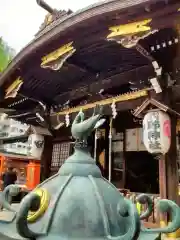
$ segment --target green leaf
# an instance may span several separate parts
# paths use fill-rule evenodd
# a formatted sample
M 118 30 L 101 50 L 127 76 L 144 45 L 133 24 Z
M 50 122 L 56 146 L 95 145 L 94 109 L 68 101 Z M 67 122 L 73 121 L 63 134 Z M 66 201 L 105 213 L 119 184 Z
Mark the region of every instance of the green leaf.
M 11 61 L 13 59 L 14 55 L 14 50 L 7 45 L 3 40 L 4 39 L 0 38 L 0 72 L 4 71 L 5 69 Z

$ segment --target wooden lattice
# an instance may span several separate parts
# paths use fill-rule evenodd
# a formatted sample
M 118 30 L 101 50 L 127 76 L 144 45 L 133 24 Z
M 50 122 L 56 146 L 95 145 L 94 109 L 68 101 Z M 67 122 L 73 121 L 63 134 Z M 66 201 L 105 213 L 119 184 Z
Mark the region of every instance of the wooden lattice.
M 57 172 L 60 167 L 61 167 L 65 160 L 69 157 L 70 149 L 70 144 L 69 142 L 65 142 L 63 143 L 57 143 L 53 145 L 52 159 L 51 164 L 51 170 L 53 173 Z

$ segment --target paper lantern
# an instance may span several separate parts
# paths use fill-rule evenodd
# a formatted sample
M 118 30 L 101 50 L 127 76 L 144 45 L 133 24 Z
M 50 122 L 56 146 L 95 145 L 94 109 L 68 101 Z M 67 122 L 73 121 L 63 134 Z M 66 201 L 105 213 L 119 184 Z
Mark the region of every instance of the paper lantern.
M 148 152 L 159 154 L 157 153 L 166 154 L 169 150 L 171 142 L 171 124 L 169 116 L 165 112 L 158 110 L 154 111 L 151 111 L 146 114 L 143 120 L 143 141 L 146 148 Z
M 44 136 L 36 134 L 31 134 L 28 139 L 29 147 L 29 155 L 37 159 L 41 159 L 41 157 L 44 147 Z

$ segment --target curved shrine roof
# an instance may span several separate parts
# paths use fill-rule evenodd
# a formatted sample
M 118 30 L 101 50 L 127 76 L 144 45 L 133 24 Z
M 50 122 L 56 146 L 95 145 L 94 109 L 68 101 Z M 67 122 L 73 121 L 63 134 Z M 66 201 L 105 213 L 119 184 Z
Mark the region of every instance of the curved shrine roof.
M 123 90 L 124 85 L 134 81 L 139 86 L 136 88 L 141 89 L 148 86 L 148 78 L 154 76 L 154 70 L 152 64 L 152 59 L 148 58 L 147 54 L 135 47 L 129 48 L 125 47 L 117 41 L 107 41 L 107 37 L 110 32 L 109 28 L 118 25 L 123 25 L 146 19 L 152 19 L 150 26 L 152 33 L 146 38 L 138 40 L 140 44 L 147 52 L 151 52 L 152 57 L 159 63 L 168 69 L 167 61 L 164 60 L 164 54 L 170 59 L 176 55 L 177 49 L 177 44 L 173 44 L 169 47 L 163 48 L 159 51 L 153 51 L 151 47 L 157 47 L 157 44 L 161 44 L 165 41 L 174 41 L 179 37 L 177 32 L 174 28 L 178 14 L 178 10 L 180 6 L 179 1 L 172 1 L 168 3 L 161 1 L 148 0 L 126 1 L 113 0 L 109 1 L 102 1 L 82 10 L 62 16 L 51 23 L 42 30 L 38 32 L 34 39 L 19 53 L 0 76 L 0 84 L 4 90 L 19 76 L 24 80 L 16 98 L 2 101 L 5 107 L 13 107 L 13 101 L 21 101 L 25 96 L 30 99 L 22 102 L 20 110 L 31 108 L 30 100 L 33 99 L 41 101 L 49 105 L 59 106 L 70 97 L 76 99 L 76 92 L 72 97 L 69 93 L 85 86 L 91 86 L 91 90 L 88 95 L 95 94 L 103 87 L 103 81 L 111 81 L 110 86 L 114 84 L 119 87 L 121 93 L 127 90 Z M 41 67 L 42 58 L 65 44 L 72 42 L 76 52 L 66 60 L 59 71 L 54 71 L 50 69 Z M 15 109 L 19 109 L 16 103 Z M 154 29 L 159 31 L 154 33 Z

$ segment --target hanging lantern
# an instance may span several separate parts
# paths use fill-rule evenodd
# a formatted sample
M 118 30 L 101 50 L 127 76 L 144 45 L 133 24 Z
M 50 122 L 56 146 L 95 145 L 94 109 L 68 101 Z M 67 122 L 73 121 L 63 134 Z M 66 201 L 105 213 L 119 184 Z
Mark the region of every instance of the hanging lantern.
M 165 112 L 158 110 L 154 110 L 156 111 L 151 111 L 146 114 L 143 120 L 143 138 L 144 144 L 148 152 L 157 154 L 161 153 L 162 154 L 166 154 L 169 150 L 171 142 L 171 125 L 169 116 Z
M 44 136 L 36 134 L 31 134 L 28 139 L 29 147 L 29 155 L 37 159 L 41 159 L 41 157 L 44 147 Z

